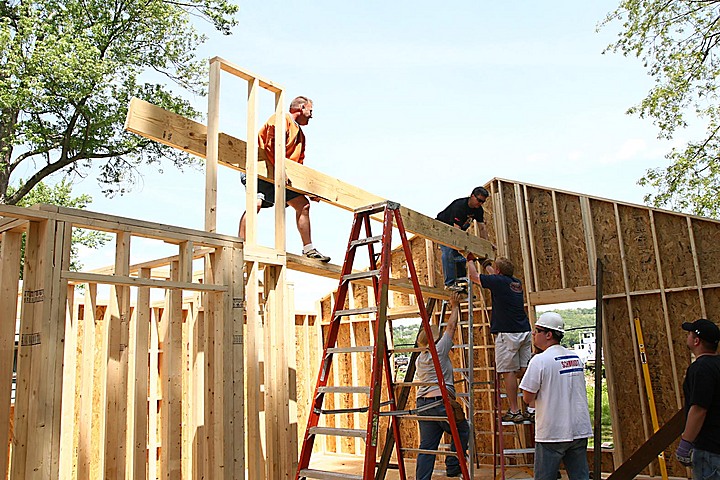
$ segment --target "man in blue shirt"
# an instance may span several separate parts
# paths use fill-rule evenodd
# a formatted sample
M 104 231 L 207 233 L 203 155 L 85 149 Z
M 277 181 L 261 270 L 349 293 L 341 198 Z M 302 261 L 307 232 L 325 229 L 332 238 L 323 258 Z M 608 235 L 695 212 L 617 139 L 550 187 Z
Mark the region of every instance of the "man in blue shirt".
M 475 187 L 470 196 L 456 199 L 437 215 L 437 220 L 465 231 L 469 228 L 474 219 L 479 225 L 479 236 L 487 240 L 488 238 L 484 222 L 484 211 L 482 206 L 489 196 L 489 192 L 483 187 Z M 465 288 L 457 284 L 457 277 L 466 277 L 466 260 L 456 249 L 441 245 L 443 270 L 444 274 L 444 285 L 447 290 L 458 292 L 462 292 Z
M 494 262 L 487 260 L 483 263 L 487 274 L 479 275 L 472 261 L 468 262 L 470 273 L 470 280 L 491 291 L 492 306 L 491 325 L 491 333 L 495 335 L 495 361 L 497 373 L 502 374 L 510 410 L 503 415 L 503 420 L 519 423 L 527 419 L 533 420 L 533 408 L 523 414 L 518 405 L 518 381 L 525 371 L 531 356 L 532 335 L 529 320 L 525 311 L 523 289 L 521 281 L 513 276 L 514 267 L 510 260 L 504 257 L 497 257 Z

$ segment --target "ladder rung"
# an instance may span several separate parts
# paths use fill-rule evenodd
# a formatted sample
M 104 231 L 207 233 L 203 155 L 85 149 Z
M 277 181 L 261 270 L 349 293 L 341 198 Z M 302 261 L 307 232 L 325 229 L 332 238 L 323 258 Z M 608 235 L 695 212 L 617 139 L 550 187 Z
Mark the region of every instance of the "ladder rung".
M 406 353 L 421 352 L 426 350 L 426 349 L 418 347 L 400 347 L 402 348 L 397 348 L 389 349 L 390 352 L 395 353 Z
M 311 427 L 309 430 L 310 434 L 316 435 L 318 434 L 323 435 L 345 437 L 356 437 L 364 439 L 366 438 L 366 430 L 344 428 L 322 427 Z
M 366 352 L 372 352 L 374 348 L 373 346 L 356 346 L 352 347 L 336 347 L 328 348 L 327 351 L 329 353 L 343 353 Z
M 340 414 L 359 413 L 366 413 L 370 407 L 356 407 L 358 408 L 336 409 L 323 409 L 319 410 L 319 413 L 330 415 Z M 318 413 L 317 409 L 315 412 Z
M 377 235 L 379 236 L 374 236 L 355 240 L 349 243 L 351 248 L 355 247 L 369 244 L 374 243 L 379 243 L 382 239 L 382 235 Z
M 392 385 L 397 386 L 438 386 L 438 382 L 424 382 L 414 381 L 412 382 L 396 382 Z
M 456 452 L 448 450 L 434 450 L 414 448 L 406 448 L 404 447 L 400 449 L 404 452 L 409 452 L 440 455 L 451 456 L 457 456 Z
M 362 475 L 356 475 L 344 473 L 331 472 L 312 469 L 302 469 L 299 474 L 299 478 L 307 478 L 323 480 L 362 480 Z
M 530 424 L 534 423 L 528 420 L 523 420 L 525 421 L 521 422 L 503 421 L 501 422 L 503 426 L 509 426 L 526 424 Z
M 469 347 L 469 344 L 457 344 L 459 345 L 454 345 L 453 344 L 452 349 L 456 349 L 467 348 Z
M 343 276 L 343 281 L 348 281 L 368 278 L 375 277 L 380 275 L 380 269 L 375 269 L 377 270 L 373 270 L 353 273 Z
M 377 312 L 377 306 L 373 306 L 371 307 L 367 307 L 363 308 L 353 309 L 340 310 L 335 312 L 335 317 L 354 315 L 358 315 Z
M 506 449 L 503 451 L 504 455 L 517 455 L 530 454 L 534 454 L 535 450 L 534 448 L 520 448 L 518 449 Z
M 443 421 L 447 422 L 448 421 L 447 417 L 439 416 L 433 416 L 413 415 L 406 415 L 398 417 L 404 420 L 427 421 L 439 421 L 437 422 Z
M 324 387 L 318 387 L 318 393 L 347 393 L 354 394 L 352 393 L 366 394 L 370 393 L 370 386 L 326 386 Z

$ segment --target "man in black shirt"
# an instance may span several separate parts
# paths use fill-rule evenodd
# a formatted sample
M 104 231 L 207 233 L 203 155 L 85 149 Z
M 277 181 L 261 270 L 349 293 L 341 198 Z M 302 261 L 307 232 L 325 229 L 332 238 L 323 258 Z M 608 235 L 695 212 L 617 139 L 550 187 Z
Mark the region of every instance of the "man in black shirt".
M 720 479 L 720 356 L 716 353 L 720 342 L 720 330 L 716 324 L 706 319 L 700 319 L 693 322 L 684 322 L 681 327 L 688 332 L 687 345 L 696 360 L 688 367 L 683 387 L 685 400 L 686 422 L 676 453 L 678 460 L 686 466 L 692 465 L 694 479 Z
M 437 215 L 436 219 L 460 229 L 466 231 L 475 219 L 479 225 L 479 236 L 488 240 L 487 233 L 484 222 L 484 211 L 482 206 L 489 196 L 489 192 L 483 187 L 475 187 L 469 197 L 460 198 L 455 200 Z M 452 291 L 462 291 L 463 287 L 457 285 L 457 277 L 466 277 L 466 259 L 455 249 L 442 245 L 441 246 L 445 288 Z

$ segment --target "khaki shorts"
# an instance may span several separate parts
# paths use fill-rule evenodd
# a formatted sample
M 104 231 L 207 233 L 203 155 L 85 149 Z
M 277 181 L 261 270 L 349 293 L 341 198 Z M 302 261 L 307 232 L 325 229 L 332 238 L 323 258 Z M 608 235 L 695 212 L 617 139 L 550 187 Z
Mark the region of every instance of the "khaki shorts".
M 498 332 L 495 342 L 495 356 L 496 370 L 498 373 L 511 372 L 515 372 L 527 367 L 531 356 L 532 334 L 529 332 L 511 333 Z

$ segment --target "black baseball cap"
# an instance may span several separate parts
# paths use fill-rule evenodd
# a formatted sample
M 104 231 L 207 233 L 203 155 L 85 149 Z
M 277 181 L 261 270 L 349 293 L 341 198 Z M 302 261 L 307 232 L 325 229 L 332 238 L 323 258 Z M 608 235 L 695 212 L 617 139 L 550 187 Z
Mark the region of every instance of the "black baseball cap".
M 706 319 L 699 319 L 693 322 L 684 322 L 682 325 L 682 329 L 690 332 L 694 332 L 701 339 L 714 344 L 718 344 L 720 341 L 720 328 L 714 323 Z

